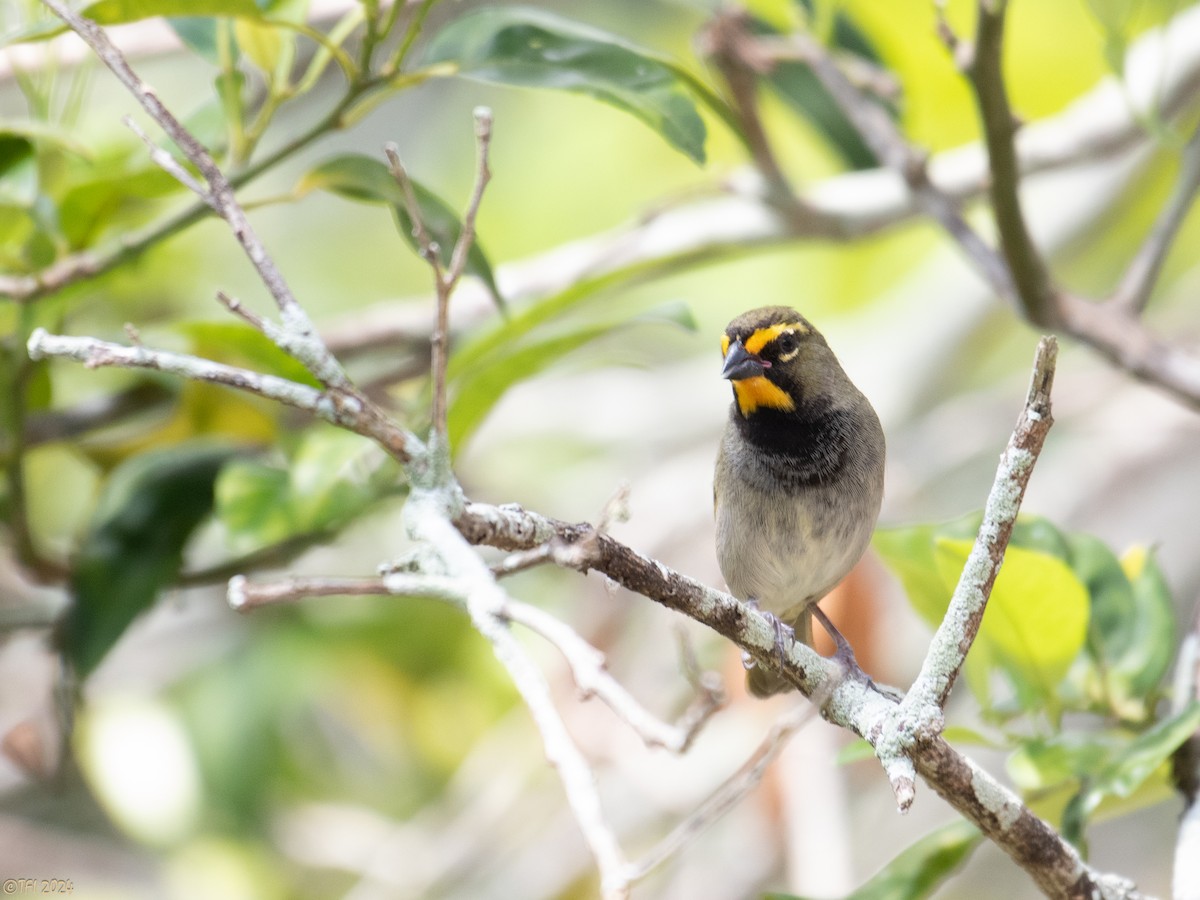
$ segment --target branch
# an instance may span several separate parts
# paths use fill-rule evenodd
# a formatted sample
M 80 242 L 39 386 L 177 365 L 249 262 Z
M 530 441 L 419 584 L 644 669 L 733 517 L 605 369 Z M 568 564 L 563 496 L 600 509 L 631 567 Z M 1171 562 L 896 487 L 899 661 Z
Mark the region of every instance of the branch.
M 1185 219 L 1200 186 L 1200 125 L 1197 125 L 1183 150 L 1177 180 L 1170 197 L 1162 209 L 1149 235 L 1130 264 L 1109 302 L 1113 305 L 1132 316 L 1140 315 L 1144 311 L 1172 244 Z
M 1052 336 L 1039 341 L 1031 382 L 1024 407 L 1000 461 L 978 533 L 942 623 L 935 634 L 919 675 L 900 706 L 899 716 L 913 722 L 938 722 L 953 685 L 979 630 L 990 594 L 1000 569 L 1025 490 L 1053 420 L 1050 399 L 1057 354 L 1057 343 Z
M 770 62 L 764 55 L 755 53 L 756 44 L 749 39 L 746 30 L 750 18 L 744 10 L 730 8 L 716 13 L 698 37 L 701 52 L 710 58 L 723 77 L 732 98 L 732 105 L 755 166 L 766 182 L 768 199 L 790 218 L 802 219 L 806 216 L 803 206 L 782 170 L 767 137 L 759 111 L 757 77 Z
M 403 509 L 410 536 L 436 554 L 449 572 L 467 585 L 466 608 L 474 627 L 490 644 L 524 700 L 540 732 L 548 761 L 557 769 L 570 806 L 599 868 L 602 893 L 607 898 L 627 898 L 629 886 L 626 862 L 615 837 L 604 818 L 593 774 L 554 707 L 547 682 L 507 628 L 501 613 L 509 600 L 486 566 L 446 517 L 446 489 L 434 491 L 416 488 Z
M 1061 323 L 1056 296 L 1047 268 L 1027 228 L 1018 192 L 1020 172 L 1014 141 L 1018 123 L 1009 105 L 1002 69 L 1003 35 L 1007 0 L 981 0 L 977 4 L 977 24 L 973 53 L 967 73 L 973 87 L 981 119 L 991 175 L 989 194 L 1002 249 L 1016 289 L 1014 297 L 1030 322 L 1043 327 L 1059 327 Z
M 552 541 L 591 548 L 571 558 L 570 568 L 598 571 L 622 586 L 701 622 L 729 639 L 812 698 L 819 697 L 825 718 L 866 738 L 883 763 L 902 807 L 912 802 L 912 772 L 919 773 L 929 785 L 1023 867 L 1050 897 L 1069 898 L 1089 895 L 1133 898 L 1132 886 L 1088 868 L 1071 845 L 994 778 L 948 745 L 938 734 L 941 706 L 975 631 L 1007 537 L 1003 530 L 1011 530 L 1030 471 L 1050 423 L 1048 398 L 1054 363 L 1054 341 L 1049 339 L 1040 344 L 1030 392 L 994 484 L 976 546 L 946 620 L 957 630 L 940 629 L 925 668 L 908 700 L 898 705 L 876 690 L 859 670 L 847 670 L 796 642 L 777 654 L 773 627 L 762 615 L 727 595 L 676 572 L 586 525 L 566 524 L 514 506 L 496 507 L 466 502 L 455 523 L 467 540 L 511 551 L 536 549 Z M 943 645 L 949 646 L 948 660 L 936 659 Z
M 170 373 L 189 380 L 219 384 L 269 399 L 313 414 L 329 422 L 374 440 L 399 462 L 408 463 L 421 454 L 423 448 L 419 440 L 387 417 L 376 407 L 355 394 L 332 388 L 323 391 L 275 376 L 223 364 L 189 355 L 151 349 L 141 345 L 125 346 L 92 338 L 54 335 L 39 327 L 31 335 L 27 344 L 28 355 L 34 360 L 51 357 L 73 359 L 90 368 L 109 367 L 146 369 Z

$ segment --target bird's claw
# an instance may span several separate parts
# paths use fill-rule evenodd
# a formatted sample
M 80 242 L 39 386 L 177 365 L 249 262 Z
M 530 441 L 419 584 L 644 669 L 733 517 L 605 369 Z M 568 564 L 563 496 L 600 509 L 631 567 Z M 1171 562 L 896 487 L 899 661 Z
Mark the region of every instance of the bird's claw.
M 757 601 L 752 599 L 745 601 L 746 605 L 763 615 L 771 623 L 774 633 L 775 652 L 782 668 L 786 663 L 788 646 L 795 641 L 795 633 L 793 628 L 771 612 L 761 609 Z M 743 666 L 747 671 L 754 668 L 755 662 L 752 656 L 744 650 L 742 656 Z

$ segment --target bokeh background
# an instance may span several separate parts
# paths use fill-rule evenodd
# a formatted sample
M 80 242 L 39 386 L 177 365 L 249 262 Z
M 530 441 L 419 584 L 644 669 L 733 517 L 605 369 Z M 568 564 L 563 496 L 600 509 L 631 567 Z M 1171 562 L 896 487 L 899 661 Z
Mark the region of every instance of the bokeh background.
M 60 668 L 44 627 L 19 627 L 67 603 L 62 584 L 38 584 L 9 543 L 0 557 L 0 714 L 0 875 L 68 879 L 82 897 L 592 897 L 597 891 L 592 864 L 524 707 L 464 615 L 428 600 L 331 599 L 239 616 L 227 607 L 221 582 L 172 589 L 124 635 L 86 683 L 67 757 L 61 760 Z M 883 526 L 950 519 L 979 508 L 1022 401 L 1038 333 L 996 300 L 938 228 L 916 219 L 854 243 L 784 241 L 724 250 L 665 274 L 615 285 L 573 308 L 574 321 L 647 318 L 594 340 L 509 390 L 457 457 L 457 472 L 472 499 L 520 504 L 565 520 L 593 520 L 625 484 L 630 516 L 613 534 L 680 571 L 720 586 L 712 545 L 711 466 L 730 397 L 719 375 L 718 337 L 728 319 L 753 305 L 793 304 L 817 325 L 882 417 L 890 448 Z M 433 315 L 429 271 L 397 234 L 387 210 L 318 191 L 283 203 L 307 170 L 341 152 L 375 154 L 394 141 L 414 176 L 460 207 L 473 180 L 472 108 L 494 109 L 493 178 L 479 216 L 479 236 L 515 306 L 556 249 L 718 190 L 747 166 L 741 147 L 710 117 L 707 164 L 699 167 L 629 115 L 579 96 L 438 78 L 389 98 L 351 129 L 326 137 L 242 191 L 260 235 L 319 327 L 351 346 L 382 343 L 353 358 L 366 378 L 406 358 Z M 512 579 L 512 592 L 559 615 L 607 654 L 611 671 L 652 709 L 673 717 L 691 697 L 678 653 L 681 634 L 725 681 L 731 700 L 683 758 L 647 748 L 599 702 L 580 702 L 562 660 L 535 637 L 521 634 L 549 677 L 570 730 L 595 765 L 605 806 L 628 852 L 646 849 L 738 767 L 796 696 L 758 703 L 743 695 L 737 649 L 648 601 L 615 589 L 599 577 L 539 569 Z M 1196 500 L 1200 492 L 1200 416 L 1066 341 L 1055 387 L 1055 423 L 1024 508 L 1122 548 L 1154 545 L 1185 624 L 1200 586 Z M 748 897 L 772 889 L 841 897 L 952 812 L 926 788 L 902 818 L 877 765 L 837 761 L 849 738 L 817 720 L 798 736 L 756 791 L 634 890 L 637 897 Z M 216 433 L 277 442 L 280 460 L 320 427 L 278 416 L 261 404 L 210 392 L 155 407 L 111 430 L 29 448 L 23 474 L 32 542 L 47 559 L 71 560 L 113 466 L 138 452 Z M 203 221 L 108 275 L 39 302 L 63 332 L 119 340 L 130 321 L 148 345 L 187 346 L 185 322 L 229 320 L 213 297 L 218 289 L 265 308 L 265 293 L 222 223 Z M 1171 134 L 1149 134 L 1135 155 L 1031 178 L 1027 195 L 1032 226 L 1063 284 L 1086 294 L 1108 293 L 1170 191 L 1179 155 Z M 1013 105 L 1028 122 L 1060 114 L 1112 73 L 1113 20 L 1128 41 L 1144 38 L 1186 3 L 1014 2 L 1005 61 Z M 903 88 L 899 118 L 910 138 L 936 154 L 979 139 L 972 97 L 936 34 L 930 3 L 847 0 L 833 5 L 855 20 Z M 929 634 L 884 566 L 871 555 L 826 605 L 877 679 L 905 686 L 915 674 Z M 118 121 L 136 107 L 105 70 L 58 44 L 6 48 L 0 114 L 6 122 L 32 118 L 17 71 L 88 71 L 71 134 L 94 154 L 132 159 L 141 145 Z M 709 4 L 619 1 L 543 5 L 706 71 L 692 46 Z M 1090 830 L 1092 861 L 1166 895 L 1178 801 L 1164 802 Z M 399 497 L 381 500 L 277 571 L 364 575 L 405 551 Z M 211 102 L 214 69 L 154 20 L 114 30 L 166 104 L 186 117 Z M 1149 311 L 1152 327 L 1175 342 L 1196 342 L 1200 220 L 1192 214 L 1175 244 Z M 817 129 L 765 92 L 762 109 L 786 172 L 803 188 L 839 175 L 847 165 Z M 982 846 L 937 897 L 1036 897 L 1033 884 L 996 850 Z M 134 383 L 132 374 L 52 365 L 54 407 L 68 408 Z M 273 123 L 268 148 L 302 131 L 339 89 L 332 74 Z M 467 337 L 497 315 L 475 283 L 456 298 L 455 327 Z M 198 570 L 230 556 L 230 537 L 211 523 L 188 546 L 188 564 Z M 181 200 L 146 200 L 124 212 L 134 225 Z M 459 3 L 434 6 L 425 33 L 472 8 Z M 0 26 L 25 27 L 33 5 L 7 2 Z M 19 307 L 0 306 L 5 335 L 21 333 Z M 971 696 L 960 690 L 950 719 L 972 722 Z M 400 410 L 420 407 L 411 385 L 392 394 Z M 966 28 L 971 4 L 949 3 L 949 21 Z M 1003 775 L 1004 756 L 972 747 L 972 754 Z M 1161 43 L 1162 65 L 1197 49 Z

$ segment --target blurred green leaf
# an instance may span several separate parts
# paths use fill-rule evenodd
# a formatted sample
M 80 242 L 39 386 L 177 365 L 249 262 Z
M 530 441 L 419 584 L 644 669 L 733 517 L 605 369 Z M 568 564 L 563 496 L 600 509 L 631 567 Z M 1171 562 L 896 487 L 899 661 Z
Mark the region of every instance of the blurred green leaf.
M 1103 765 L 1088 767 L 1082 780 L 1082 789 L 1068 804 L 1063 817 L 1063 835 L 1082 849 L 1085 845 L 1085 829 L 1092 815 L 1107 798 L 1132 798 L 1154 773 L 1164 769 L 1179 746 L 1200 728 L 1200 704 L 1193 701 L 1178 713 L 1159 722 L 1152 728 L 1138 735 L 1113 753 Z
M 77 10 L 81 15 L 101 25 L 118 25 L 156 17 L 189 17 L 228 16 L 261 18 L 262 12 L 253 0 L 98 0 Z M 49 39 L 67 31 L 67 26 L 56 19 L 50 19 L 10 35 L 5 41 L 5 45 Z
M 339 525 L 377 499 L 385 488 L 395 482 L 399 474 L 398 466 L 374 441 L 341 429 L 329 427 L 312 429 L 306 434 L 291 461 L 290 472 L 294 508 L 301 524 L 307 530 Z
M 58 217 L 63 236 L 73 251 L 93 246 L 112 228 L 123 224 L 127 225 L 154 209 L 153 201 L 182 192 L 183 186 L 168 173 L 156 166 L 150 165 L 133 171 L 117 168 L 77 182 L 66 191 L 59 202 Z
M 449 22 L 432 40 L 425 50 L 425 64 L 450 63 L 458 66 L 458 74 L 480 80 L 516 86 L 557 89 L 587 95 L 634 115 L 699 165 L 705 161 L 706 128 L 690 97 L 685 81 L 674 68 L 647 51 L 628 44 L 615 36 L 540 10 L 522 7 L 487 6 Z
M 1150 696 L 1169 670 L 1176 639 L 1175 606 L 1171 592 L 1153 549 L 1142 546 L 1136 546 L 1125 552 L 1120 562 L 1132 586 L 1135 608 L 1132 614 L 1135 633 L 1122 663 L 1122 672 L 1128 674 L 1130 690 L 1133 696 L 1143 698 Z
M 765 79 L 786 103 L 808 120 L 852 169 L 866 169 L 878 167 L 879 162 L 860 134 L 805 62 L 779 61 L 765 74 Z M 869 38 L 842 9 L 837 9 L 832 17 L 831 49 L 857 57 L 872 66 L 882 66 L 878 52 Z M 753 30 L 759 34 L 780 35 L 777 29 L 763 21 L 754 21 Z M 892 105 L 872 97 L 868 102 L 876 102 L 896 118 L 896 111 Z
M 517 344 L 502 353 L 496 353 L 468 368 L 454 367 L 455 374 L 462 372 L 452 383 L 454 394 L 448 412 L 447 432 L 453 452 L 457 454 L 503 395 L 514 385 L 538 374 L 580 347 L 619 329 L 640 324 L 672 324 L 687 328 L 695 328 L 690 311 L 684 304 L 672 304 L 623 322 L 590 323 L 573 327 L 549 337 Z
M 239 48 L 245 56 L 267 76 L 272 76 L 286 54 L 287 48 L 295 44 L 292 35 L 283 33 L 281 29 L 249 20 L 241 19 L 234 22 L 234 32 Z
M 237 451 L 232 447 L 196 444 L 145 453 L 126 461 L 111 474 L 104 488 L 91 527 L 80 546 L 71 577 L 72 602 L 60 624 L 56 636 L 60 646 L 80 677 L 87 677 L 140 613 L 152 606 L 160 591 L 174 581 L 182 564 L 184 546 L 195 528 L 212 511 L 214 483 L 221 469 Z
M 385 495 L 398 479 L 399 468 L 376 444 L 360 436 L 332 427 L 317 427 L 307 432 L 286 467 L 247 460 L 228 467 L 216 485 L 216 512 L 234 547 L 242 553 L 276 544 L 291 537 L 336 530 Z
M 982 834 L 972 824 L 960 819 L 952 822 L 927 835 L 903 851 L 874 876 L 856 890 L 847 895 L 847 900 L 918 900 L 929 896 L 962 865 L 970 854 L 983 840 Z M 765 894 L 764 900 L 802 900 L 795 895 L 776 893 Z
M 296 186 L 295 193 L 301 197 L 314 190 L 324 190 L 352 200 L 386 204 L 391 208 L 401 235 L 414 250 L 420 251 L 403 193 L 389 169 L 381 160 L 358 154 L 345 154 L 328 160 L 303 175 Z M 448 266 L 462 228 L 461 220 L 448 204 L 414 179 L 412 185 L 422 220 L 431 238 L 437 245 L 442 264 Z M 501 296 L 489 261 L 477 235 L 468 254 L 465 272 L 480 278 L 493 297 L 499 302 Z
M 894 528 L 877 529 L 873 537 L 873 547 L 901 581 L 910 602 L 916 612 L 934 629 L 940 625 L 952 594 L 952 588 L 946 584 L 936 564 L 934 553 L 934 539 L 939 527 L 935 525 L 916 525 Z
M 250 368 L 262 373 L 275 375 L 288 380 L 316 388 L 321 388 L 319 381 L 297 360 L 252 326 L 241 322 L 213 321 L 193 321 L 179 324 L 175 328 L 190 339 L 192 354 L 219 362 Z
M 1023 707 L 1030 711 L 1044 710 L 1055 720 L 1062 711 L 1057 686 L 1083 647 L 1087 634 L 1089 606 L 1087 591 L 1065 562 L 1049 554 L 1010 545 L 988 602 L 978 639 L 993 651 L 995 660 L 1012 679 Z M 971 540 L 935 539 L 934 557 L 945 584 L 955 583 L 967 560 L 972 544 Z
M 185 15 L 166 18 L 167 23 L 180 39 L 183 44 L 203 59 L 214 65 L 220 65 L 216 30 L 217 26 L 216 20 L 211 17 Z
M 255 460 L 232 460 L 222 471 L 216 482 L 215 506 L 217 517 L 225 527 L 234 548 L 239 551 L 248 551 L 280 543 L 297 533 L 290 503 L 290 484 L 288 472 L 284 469 Z
M 1092 734 L 1062 734 L 1024 739 L 1006 760 L 1006 768 L 1015 785 L 1024 793 L 1043 792 L 1061 785 L 1065 782 L 1077 785 L 1083 776 L 1103 765 L 1113 752 L 1115 739 L 1110 733 Z
M 33 204 L 37 196 L 38 180 L 32 141 L 23 136 L 0 131 L 0 203 L 27 208 Z

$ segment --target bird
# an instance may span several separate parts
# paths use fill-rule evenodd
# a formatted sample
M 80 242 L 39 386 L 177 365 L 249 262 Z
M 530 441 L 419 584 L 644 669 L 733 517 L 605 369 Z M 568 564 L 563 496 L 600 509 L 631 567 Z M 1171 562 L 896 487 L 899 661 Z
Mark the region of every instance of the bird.
M 839 657 L 854 657 L 849 645 L 816 606 L 862 558 L 873 533 L 882 505 L 886 453 L 885 436 L 874 407 L 849 378 L 820 332 L 796 310 L 783 305 L 753 309 L 731 320 L 722 337 L 723 377 L 732 383 L 733 400 L 717 456 L 713 486 L 716 523 L 716 556 L 730 593 L 774 619 L 777 648 L 781 656 L 788 636 L 812 646 L 814 613 L 837 643 Z M 748 690 L 756 697 L 767 697 L 792 688 L 790 683 L 746 658 Z

